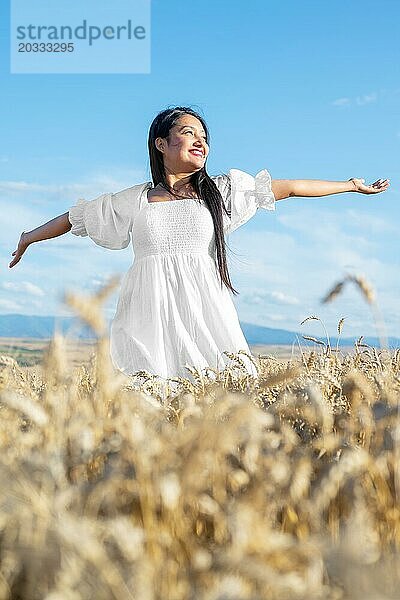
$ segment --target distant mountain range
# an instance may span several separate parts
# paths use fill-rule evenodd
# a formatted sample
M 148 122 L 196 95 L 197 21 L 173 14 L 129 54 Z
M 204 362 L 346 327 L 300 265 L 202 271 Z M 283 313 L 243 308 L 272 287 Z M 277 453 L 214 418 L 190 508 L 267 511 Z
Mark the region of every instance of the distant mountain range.
M 0 337 L 15 338 L 25 338 L 50 339 L 56 329 L 69 339 L 79 339 L 84 340 L 95 339 L 96 335 L 91 328 L 75 317 L 63 317 L 10 314 L 0 315 Z M 306 335 L 313 336 L 306 331 L 302 332 L 294 332 L 282 329 L 275 329 L 248 323 L 241 322 L 241 326 L 247 341 L 251 346 L 258 345 L 290 345 L 299 343 L 303 346 L 312 346 L 315 342 L 306 340 L 301 336 Z M 339 346 L 348 347 L 353 346 L 358 337 L 339 338 Z M 380 346 L 378 337 L 368 336 L 361 341 L 371 346 Z M 389 348 L 400 348 L 400 338 L 388 337 Z M 331 346 L 336 346 L 338 337 L 330 337 Z M 325 335 L 314 336 L 321 341 L 326 342 Z M 110 327 L 111 319 L 107 325 Z
M 301 336 L 305 335 L 313 337 L 326 343 L 326 335 L 315 335 L 311 334 L 307 331 L 299 332 L 294 332 L 282 329 L 277 329 L 269 328 L 248 323 L 241 323 L 241 326 L 249 345 L 290 345 L 299 343 L 303 346 L 316 345 L 313 341 L 306 340 Z M 339 337 L 338 347 L 352 347 L 360 336 L 353 337 Z M 371 346 L 380 347 L 379 337 L 375 336 L 364 336 L 361 343 L 367 344 Z M 392 336 L 387 338 L 389 348 L 400 348 L 400 339 Z M 338 337 L 334 336 L 329 336 L 330 345 L 335 347 L 338 341 Z

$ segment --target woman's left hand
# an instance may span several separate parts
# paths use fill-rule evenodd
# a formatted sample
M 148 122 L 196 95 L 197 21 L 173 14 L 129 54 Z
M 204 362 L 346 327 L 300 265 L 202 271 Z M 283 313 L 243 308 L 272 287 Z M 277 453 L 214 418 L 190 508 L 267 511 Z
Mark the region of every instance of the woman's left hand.
M 373 184 L 367 185 L 365 183 L 365 179 L 355 178 L 351 178 L 347 181 L 352 181 L 354 185 L 354 189 L 350 191 L 355 191 L 361 193 L 368 194 L 372 194 L 381 192 L 387 190 L 390 184 L 388 179 L 380 179 L 376 180 Z

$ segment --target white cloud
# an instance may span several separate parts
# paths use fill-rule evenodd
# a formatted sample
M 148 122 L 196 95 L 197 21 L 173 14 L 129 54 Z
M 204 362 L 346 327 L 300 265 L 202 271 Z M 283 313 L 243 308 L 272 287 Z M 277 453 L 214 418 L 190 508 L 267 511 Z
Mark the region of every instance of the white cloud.
M 340 98 L 333 101 L 332 104 L 332 105 L 337 106 L 346 106 L 350 104 L 351 102 L 351 100 L 349 98 L 345 97 L 344 98 Z
M 356 103 L 359 105 L 367 104 L 373 102 L 377 101 L 377 94 L 378 93 L 374 92 L 370 94 L 366 94 L 362 96 L 357 96 L 356 99 Z
M 19 312 L 21 309 L 21 305 L 16 302 L 15 301 L 2 298 L 0 298 L 0 310 L 15 313 L 15 312 Z
M 116 192 L 147 179 L 142 169 L 113 169 L 113 171 L 106 172 L 102 171 L 90 172 L 82 181 L 77 183 L 71 182 L 59 184 L 54 184 L 33 182 L 6 180 L 0 180 L 0 195 L 11 193 L 16 194 L 36 193 L 69 197 L 83 195 L 81 196 L 94 197 L 102 193 L 110 191 Z
M 299 299 L 295 297 L 291 296 L 280 291 L 261 291 L 256 290 L 246 292 L 242 297 L 242 301 L 246 302 L 250 304 L 259 305 L 265 304 L 267 302 L 280 305 L 282 304 L 289 305 L 294 305 L 299 304 Z
M 400 234 L 400 229 L 397 223 L 376 215 L 354 209 L 348 208 L 341 212 L 324 209 L 311 208 L 303 206 L 300 212 L 288 212 L 277 215 L 276 219 L 279 223 L 292 230 L 306 235 L 308 239 L 326 245 L 350 247 L 365 251 L 374 251 L 378 244 L 377 233 L 389 233 Z
M 90 288 L 95 288 L 96 290 L 99 288 L 103 287 L 108 281 L 108 277 L 104 276 L 98 276 L 91 279 L 87 282 Z
M 286 321 L 287 317 L 285 315 L 274 313 L 269 313 L 269 315 L 268 316 L 271 321 L 276 322 L 282 322 Z
M 72 183 L 68 184 L 52 185 L 21 181 L 10 181 L 4 180 L 0 182 L 0 193 L 16 193 L 37 192 L 49 194 L 66 194 L 70 195 L 77 194 L 85 194 L 93 188 L 93 183 L 84 183 L 76 184 Z M 110 184 L 111 180 L 106 178 L 107 183 Z M 100 184 L 100 181 L 95 182 Z
M 400 229 L 397 224 L 384 217 L 371 214 L 354 209 L 346 209 L 343 214 L 343 218 L 342 223 L 345 223 L 346 227 L 357 228 L 368 233 L 372 232 L 375 234 L 388 232 L 400 234 Z
M 378 97 L 378 92 L 370 92 L 372 93 L 356 96 L 355 98 L 345 97 L 337 98 L 330 103 L 334 106 L 338 106 L 340 107 L 345 106 L 349 106 L 355 104 L 359 106 L 377 101 Z
M 294 305 L 299 304 L 299 299 L 295 297 L 291 296 L 288 295 L 282 292 L 274 291 L 270 293 L 271 298 L 272 298 L 277 301 L 277 303 L 281 304 Z
M 38 297 L 44 297 L 45 293 L 40 287 L 36 285 L 26 281 L 19 282 L 3 282 L 1 285 L 2 288 L 8 291 L 27 294 Z

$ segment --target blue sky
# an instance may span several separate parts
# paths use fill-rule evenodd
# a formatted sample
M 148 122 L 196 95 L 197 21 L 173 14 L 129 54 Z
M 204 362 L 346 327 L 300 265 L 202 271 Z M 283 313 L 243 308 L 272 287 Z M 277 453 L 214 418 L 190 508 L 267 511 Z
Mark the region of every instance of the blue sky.
M 2 269 L 0 280 L 0 314 L 72 315 L 62 301 L 63 290 L 93 292 L 113 274 L 123 275 L 133 261 L 132 248 L 114 252 L 96 246 L 90 239 L 67 235 L 32 245 L 15 268 L 7 268 L 22 231 L 28 231 L 67 211 L 80 197 L 88 199 L 151 179 L 147 149 L 147 135 L 151 121 L 159 111 L 170 105 L 188 105 L 203 112 L 211 133 L 210 154 L 207 163 L 210 175 L 236 167 L 254 175 L 265 167 L 275 179 L 313 179 L 342 180 L 363 176 L 368 184 L 380 177 L 392 180 L 390 190 L 374 196 L 349 193 L 317 198 L 292 198 L 278 201 L 275 212 L 261 211 L 229 237 L 229 261 L 232 283 L 241 294 L 233 298 L 241 321 L 323 335 L 320 324 L 312 320 L 300 327 L 301 320 L 312 314 L 319 316 L 333 335 L 340 317 L 346 317 L 343 336 L 376 334 L 372 314 L 357 290 L 349 286 L 331 305 L 321 305 L 321 297 L 348 271 L 362 275 L 374 286 L 388 333 L 400 337 L 400 317 L 397 301 L 400 292 L 399 237 L 399 205 L 400 93 L 398 31 L 400 5 L 396 0 L 372 1 L 301 2 L 273 1 L 232 2 L 204 0 L 196 3 L 153 0 L 151 7 L 151 72 L 147 74 L 9 74 L 8 7 L 1 8 L 0 250 Z M 113 317 L 117 300 L 117 291 L 106 304 L 106 316 Z

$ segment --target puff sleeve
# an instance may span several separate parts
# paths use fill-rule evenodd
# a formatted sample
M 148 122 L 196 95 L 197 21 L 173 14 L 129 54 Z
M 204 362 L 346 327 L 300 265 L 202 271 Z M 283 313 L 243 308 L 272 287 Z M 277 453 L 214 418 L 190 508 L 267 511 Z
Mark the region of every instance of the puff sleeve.
M 255 177 L 239 169 L 230 169 L 227 175 L 220 175 L 213 178 L 214 182 L 219 190 L 221 194 L 226 207 L 231 216 L 229 218 L 223 210 L 224 233 L 228 234 L 247 222 L 256 212 L 258 208 L 263 208 L 267 210 L 275 210 L 275 198 L 272 190 L 270 173 L 266 169 L 260 170 Z
M 139 207 L 140 196 L 139 192 L 142 186 L 138 185 L 121 191 L 117 193 L 104 193 L 92 200 L 79 199 L 76 204 L 69 209 L 68 218 L 72 226 L 71 233 L 77 236 L 89 236 L 97 245 L 114 250 L 125 249 L 129 244 L 135 215 Z

